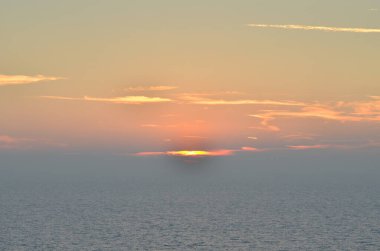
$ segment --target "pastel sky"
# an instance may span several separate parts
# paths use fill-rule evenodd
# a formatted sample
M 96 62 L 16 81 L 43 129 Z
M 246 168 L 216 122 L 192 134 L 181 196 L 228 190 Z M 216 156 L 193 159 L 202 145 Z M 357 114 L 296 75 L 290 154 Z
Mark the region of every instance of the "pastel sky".
M 380 1 L 371 0 L 352 1 L 342 0 L 291 0 L 287 1 L 261 0 L 199 0 L 189 1 L 167 0 L 68 0 L 62 1 L 40 0 L 1 0 L 0 8 L 0 151 L 7 152 L 60 152 L 67 153 L 98 152 L 149 158 L 157 155 L 201 156 L 252 155 L 270 151 L 298 151 L 300 155 L 306 151 L 378 151 L 380 145 Z

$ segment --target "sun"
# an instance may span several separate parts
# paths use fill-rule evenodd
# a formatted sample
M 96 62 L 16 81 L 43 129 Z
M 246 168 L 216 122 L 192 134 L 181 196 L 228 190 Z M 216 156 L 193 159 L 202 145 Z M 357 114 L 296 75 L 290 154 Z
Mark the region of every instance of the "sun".
M 206 156 L 210 155 L 210 152 L 206 151 L 197 151 L 193 150 L 187 151 L 188 150 L 184 150 L 180 151 L 172 151 L 168 152 L 168 155 L 181 156 L 190 156 L 188 157 L 197 156 Z
M 228 150 L 211 151 L 195 150 L 183 150 L 179 151 L 171 151 L 167 152 L 167 155 L 173 156 L 192 157 L 198 157 L 217 156 L 224 156 L 229 155 L 232 153 Z

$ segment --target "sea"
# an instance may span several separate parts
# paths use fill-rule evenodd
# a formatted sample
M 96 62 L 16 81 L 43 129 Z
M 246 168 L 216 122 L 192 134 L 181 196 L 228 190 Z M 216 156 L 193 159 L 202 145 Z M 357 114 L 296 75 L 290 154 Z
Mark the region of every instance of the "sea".
M 263 153 L 258 156 L 225 157 L 212 159 L 173 159 L 162 157 L 139 158 L 127 156 L 77 155 L 9 154 L 0 156 L 0 250 L 284 250 L 380 250 L 380 164 L 372 159 L 362 155 L 356 156 L 320 153 L 281 155 Z

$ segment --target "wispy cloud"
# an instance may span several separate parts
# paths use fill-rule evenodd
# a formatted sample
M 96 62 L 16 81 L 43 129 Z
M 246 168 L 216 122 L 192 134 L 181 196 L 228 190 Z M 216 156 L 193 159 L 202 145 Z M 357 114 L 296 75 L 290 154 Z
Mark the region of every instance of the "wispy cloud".
M 183 99 L 195 97 L 202 97 L 221 96 L 233 96 L 246 94 L 244 92 L 236 91 L 203 91 L 201 92 L 194 92 L 180 93 L 179 97 L 180 96 Z
M 324 149 L 332 147 L 329 145 L 294 145 L 292 146 L 288 146 L 288 148 L 295 150 L 302 150 L 319 149 Z
M 59 147 L 59 148 L 68 146 L 66 144 L 54 142 L 50 140 L 46 139 L 28 138 L 9 136 L 11 135 L 0 135 L 0 149 L 12 150 L 19 149 L 32 149 L 44 147 Z
M 113 98 L 105 98 L 91 97 L 87 96 L 80 98 L 67 97 L 57 96 L 39 96 L 42 98 L 61 100 L 70 100 L 87 101 L 102 102 L 118 104 L 135 104 L 133 105 L 152 103 L 161 103 L 174 101 L 171 99 L 158 97 L 136 96 L 115 97 Z
M 294 101 L 287 101 L 265 100 L 247 99 L 229 100 L 219 99 L 215 99 L 203 98 L 195 96 L 183 96 L 182 99 L 192 104 L 207 105 L 262 105 L 283 106 L 303 106 L 306 104 L 305 103 Z
M 264 150 L 260 149 L 257 149 L 259 148 L 244 146 L 246 147 L 243 147 L 239 150 L 235 150 L 237 151 L 241 151 L 256 152 L 260 152 Z
M 353 114 L 356 115 L 366 116 L 377 117 L 375 116 L 380 117 L 380 98 L 377 96 L 370 96 L 371 100 L 367 101 L 344 102 L 339 103 L 337 107 L 351 109 Z
M 258 140 L 258 137 L 252 136 L 250 136 L 246 138 L 249 138 L 247 139 L 254 140 Z
M 196 121 L 191 121 L 178 123 L 170 124 L 154 124 L 156 123 L 143 124 L 139 125 L 144 128 L 159 129 L 163 129 L 182 128 L 190 128 L 196 124 L 199 124 L 197 125 L 204 123 L 204 121 L 200 120 L 194 120 Z M 202 138 L 202 136 L 193 135 L 187 136 L 189 135 L 184 135 L 181 137 L 188 138 Z M 205 138 L 207 138 L 206 136 Z
M 380 147 L 380 143 L 375 141 L 369 141 L 367 142 L 352 142 L 343 144 L 339 142 L 335 142 L 334 144 L 325 144 L 305 145 L 293 145 L 287 146 L 288 149 L 297 150 L 312 150 L 325 149 L 346 150 L 362 149 L 373 148 L 378 148 Z
M 164 91 L 173 90 L 178 88 L 177 86 L 161 85 L 157 86 L 141 86 L 129 87 L 125 89 L 128 91 L 139 91 L 137 92 L 144 91 Z
M 249 116 L 260 120 L 260 126 L 248 127 L 254 129 L 260 129 L 275 132 L 277 132 L 281 130 L 279 126 L 274 124 L 274 120 L 281 118 L 290 120 L 295 119 L 315 119 L 328 120 L 340 122 L 355 122 L 380 123 L 380 99 L 376 96 L 372 96 L 371 100 L 361 101 L 354 101 L 348 102 L 342 101 L 326 104 L 322 104 L 317 102 L 313 103 L 309 103 L 303 106 L 297 107 L 287 107 L 280 110 L 269 110 L 259 111 L 254 114 L 250 114 Z
M 29 84 L 38 82 L 43 81 L 51 81 L 63 79 L 64 78 L 58 77 L 47 76 L 41 75 L 32 76 L 18 75 L 0 75 L 0 86 L 16 85 Z
M 251 27 L 262 28 L 273 28 L 291 30 L 302 30 L 317 31 L 338 32 L 342 32 L 361 33 L 380 33 L 380 29 L 378 28 L 356 28 L 346 27 L 348 28 L 340 27 L 318 26 L 301 25 L 293 24 L 249 24 L 247 25 Z
M 249 115 L 249 116 L 257 118 L 261 120 L 260 124 L 263 126 L 254 126 L 248 127 L 251 129 L 265 130 L 273 132 L 277 132 L 280 131 L 280 128 L 270 123 L 274 118 L 273 116 L 269 116 L 268 114 L 257 114 L 253 115 Z
M 291 134 L 282 136 L 283 139 L 292 140 L 313 140 L 316 136 L 316 135 L 301 133 L 297 133 L 295 134 Z
M 12 137 L 8 135 L 0 135 L 0 144 L 14 144 L 19 142 L 23 142 L 27 139 L 20 139 Z
M 333 120 L 343 122 L 361 122 L 365 121 L 374 122 L 380 122 L 380 117 L 378 113 L 372 113 L 368 111 L 361 110 L 360 112 L 345 112 L 339 111 L 329 107 L 325 106 L 315 105 L 317 106 L 309 106 L 305 107 L 298 111 L 270 111 L 258 114 L 254 114 L 249 116 L 262 119 L 263 125 L 267 126 L 269 121 L 274 119 L 278 117 L 293 118 L 317 118 L 329 120 Z M 361 109 L 367 109 L 362 107 Z

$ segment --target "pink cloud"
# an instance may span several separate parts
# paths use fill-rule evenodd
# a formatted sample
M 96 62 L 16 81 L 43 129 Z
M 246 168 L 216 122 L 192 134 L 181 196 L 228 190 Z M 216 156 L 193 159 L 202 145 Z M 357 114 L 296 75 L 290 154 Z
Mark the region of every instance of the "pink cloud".
M 293 146 L 288 146 L 288 148 L 296 150 L 301 150 L 318 149 L 324 149 L 332 147 L 329 145 L 295 145 Z
M 44 139 L 27 138 L 15 137 L 7 135 L 0 135 L 0 148 L 3 149 L 31 149 L 45 147 L 56 147 L 60 148 L 62 147 L 66 147 L 66 144 L 54 142 L 50 140 Z

